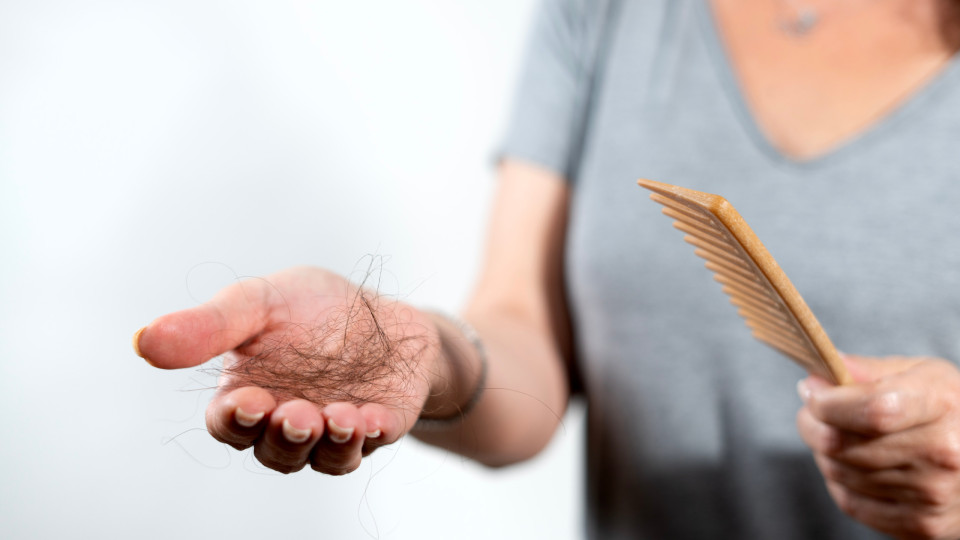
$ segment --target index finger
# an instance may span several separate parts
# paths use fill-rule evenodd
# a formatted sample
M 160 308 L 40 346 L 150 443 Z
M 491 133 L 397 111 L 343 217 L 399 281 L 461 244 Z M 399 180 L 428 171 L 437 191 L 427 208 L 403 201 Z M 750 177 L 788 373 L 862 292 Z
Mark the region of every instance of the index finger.
M 237 347 L 264 330 L 268 323 L 270 300 L 274 290 L 270 285 L 262 280 L 249 280 L 235 283 L 223 289 L 209 302 L 199 306 L 161 316 L 137 332 L 132 339 L 135 352 L 153 366 L 166 369 L 182 368 L 195 366 Z

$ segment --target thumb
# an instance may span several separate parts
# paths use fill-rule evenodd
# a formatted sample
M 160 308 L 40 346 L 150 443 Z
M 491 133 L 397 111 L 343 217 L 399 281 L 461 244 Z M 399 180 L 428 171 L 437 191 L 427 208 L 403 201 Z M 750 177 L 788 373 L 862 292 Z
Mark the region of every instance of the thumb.
M 872 357 L 840 353 L 841 358 L 855 381 L 860 382 L 872 382 L 888 376 L 904 372 L 917 364 L 918 360 L 914 358 L 910 358 L 894 356 L 884 357 Z
M 133 345 L 135 352 L 153 366 L 166 369 L 192 367 L 235 348 L 261 332 L 268 323 L 270 300 L 273 289 L 260 279 L 236 283 L 222 290 L 207 304 L 161 316 L 134 334 Z

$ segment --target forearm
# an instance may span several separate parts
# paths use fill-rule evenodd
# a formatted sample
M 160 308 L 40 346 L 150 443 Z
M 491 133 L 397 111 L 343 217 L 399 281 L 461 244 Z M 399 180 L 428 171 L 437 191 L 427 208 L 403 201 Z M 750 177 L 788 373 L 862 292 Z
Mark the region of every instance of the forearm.
M 425 442 L 451 450 L 490 466 L 501 466 L 518 462 L 537 454 L 551 439 L 562 418 L 569 397 L 568 383 L 560 352 L 546 322 L 519 310 L 487 308 L 474 308 L 467 311 L 466 318 L 482 339 L 487 364 L 485 381 L 480 382 L 480 352 L 473 347 L 455 324 L 435 316 L 435 321 L 446 344 L 442 349 L 438 378 L 424 409 L 424 417 L 453 418 L 414 429 L 412 433 Z M 479 385 L 483 384 L 478 399 L 471 411 L 461 417 L 457 416 L 457 407 L 468 403 Z
M 452 421 L 413 431 L 422 440 L 454 451 L 491 466 L 509 465 L 533 456 L 547 445 L 560 423 L 570 394 L 565 358 L 570 356 L 571 335 L 565 302 L 563 267 L 567 209 L 569 205 L 569 187 L 562 177 L 540 166 L 506 159 L 499 168 L 500 178 L 492 215 L 484 265 L 464 318 L 476 329 L 487 353 L 487 376 L 474 409 Z M 431 384 L 431 397 L 422 417 L 441 417 L 440 409 L 456 414 L 456 406 L 467 404 L 477 387 L 480 359 L 474 347 L 454 347 L 463 353 L 442 354 L 437 384 Z M 439 321 L 442 334 L 463 344 L 466 340 L 453 323 Z

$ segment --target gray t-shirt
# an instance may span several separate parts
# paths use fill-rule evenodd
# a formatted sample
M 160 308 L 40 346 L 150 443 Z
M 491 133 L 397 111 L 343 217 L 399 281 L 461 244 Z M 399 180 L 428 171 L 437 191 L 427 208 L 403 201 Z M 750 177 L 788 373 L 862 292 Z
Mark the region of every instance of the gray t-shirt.
M 588 536 L 595 538 L 695 538 L 860 539 L 882 537 L 843 515 L 830 500 L 810 454 L 796 432 L 795 415 L 801 404 L 794 390 L 804 371 L 753 338 L 708 272 L 634 180 L 643 177 L 723 195 L 740 211 L 802 294 L 840 350 L 865 355 L 927 355 L 960 360 L 960 62 L 955 58 L 937 77 L 878 122 L 820 158 L 799 162 L 783 156 L 767 141 L 751 117 L 723 49 L 706 0 L 546 0 L 538 18 L 512 119 L 501 154 L 534 162 L 566 175 L 573 189 L 571 220 L 567 234 L 567 280 L 578 353 L 588 400 Z

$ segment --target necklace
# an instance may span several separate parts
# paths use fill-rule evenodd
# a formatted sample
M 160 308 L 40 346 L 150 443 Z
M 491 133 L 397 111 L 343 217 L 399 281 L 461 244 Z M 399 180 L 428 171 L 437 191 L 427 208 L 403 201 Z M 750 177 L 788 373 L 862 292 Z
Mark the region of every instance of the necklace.
M 810 33 L 816 26 L 820 20 L 820 14 L 817 9 L 809 6 L 802 5 L 796 0 L 782 0 L 785 9 L 789 13 L 780 17 L 778 21 L 778 28 L 783 32 L 796 37 L 802 37 Z

